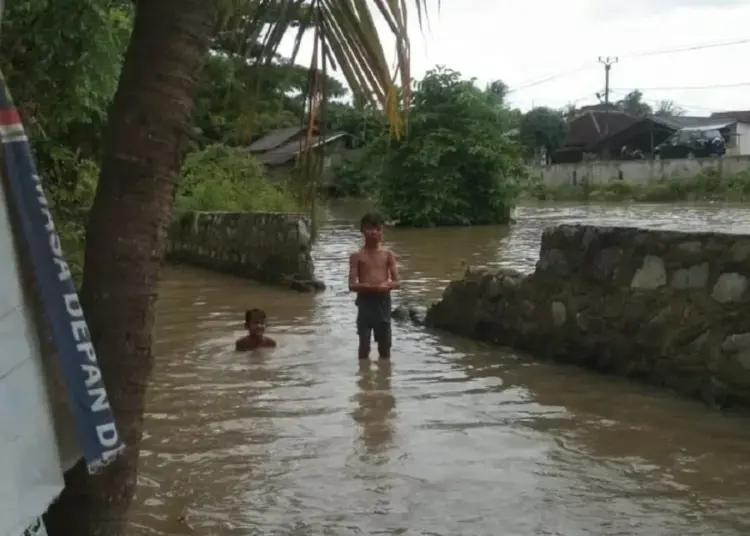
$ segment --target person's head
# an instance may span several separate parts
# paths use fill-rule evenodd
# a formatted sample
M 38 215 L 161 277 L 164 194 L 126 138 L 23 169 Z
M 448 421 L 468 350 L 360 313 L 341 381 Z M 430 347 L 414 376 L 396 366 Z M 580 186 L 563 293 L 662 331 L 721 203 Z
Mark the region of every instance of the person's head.
M 264 334 L 266 326 L 266 313 L 262 309 L 255 308 L 245 311 L 245 327 L 251 335 L 260 336 Z
M 384 219 L 380 214 L 373 212 L 369 212 L 362 217 L 360 223 L 360 229 L 365 239 L 366 244 L 371 245 L 379 244 L 382 240 L 384 229 Z

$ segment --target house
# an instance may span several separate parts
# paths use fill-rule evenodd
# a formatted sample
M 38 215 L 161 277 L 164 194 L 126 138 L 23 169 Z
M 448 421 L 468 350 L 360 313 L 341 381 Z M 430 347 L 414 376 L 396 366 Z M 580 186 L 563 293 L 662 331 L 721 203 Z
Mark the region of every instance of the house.
M 731 147 L 727 146 L 727 154 L 740 155 L 750 155 L 750 109 L 743 111 L 735 111 L 715 112 L 710 117 L 714 119 L 731 119 L 737 121 L 734 130 L 734 135 L 730 142 Z
M 555 151 L 551 156 L 552 163 L 572 163 L 582 161 L 585 153 L 595 153 L 597 147 L 602 140 L 619 132 L 638 122 L 639 119 L 623 112 L 610 109 L 603 109 L 593 106 L 587 108 L 570 122 L 568 133 L 562 147 Z
M 308 148 L 318 154 L 323 156 L 323 176 L 320 181 L 325 182 L 328 178 L 327 172 L 340 156 L 344 148 L 345 138 L 349 135 L 343 132 L 326 133 L 323 137 L 316 126 L 307 146 L 307 125 L 277 129 L 254 141 L 248 149 L 266 169 L 269 179 L 273 181 L 281 181 L 289 177 L 297 163 L 299 157 Z
M 631 151 L 638 150 L 644 155 L 649 155 L 653 153 L 653 149 L 675 133 L 684 130 L 718 130 L 726 140 L 727 155 L 750 154 L 750 146 L 746 149 L 743 144 L 750 144 L 750 138 L 747 134 L 750 125 L 731 118 L 712 117 L 670 116 L 657 116 L 651 115 L 642 118 L 616 133 L 600 140 L 592 148 L 591 152 L 598 154 L 609 154 L 612 158 L 619 159 L 621 148 L 626 147 Z

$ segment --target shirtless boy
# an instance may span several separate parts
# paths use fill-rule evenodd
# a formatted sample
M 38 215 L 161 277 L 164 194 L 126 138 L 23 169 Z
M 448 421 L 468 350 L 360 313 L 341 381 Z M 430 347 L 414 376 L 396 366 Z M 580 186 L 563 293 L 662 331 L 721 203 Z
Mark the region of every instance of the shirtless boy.
M 265 335 L 266 323 L 266 312 L 260 309 L 255 308 L 245 311 L 245 327 L 248 331 L 248 335 L 236 341 L 235 347 L 236 351 L 249 351 L 261 348 L 276 347 L 276 342 Z
M 399 288 L 399 277 L 394 254 L 382 247 L 384 224 L 383 217 L 376 213 L 367 213 L 361 218 L 360 229 L 364 238 L 364 246 L 350 256 L 349 283 L 350 291 L 357 293 L 356 303 L 357 307 L 357 329 L 359 337 L 359 347 L 358 356 L 360 360 L 368 359 L 370 352 L 370 342 L 373 334 L 377 345 L 380 359 L 390 359 L 391 341 L 391 290 Z

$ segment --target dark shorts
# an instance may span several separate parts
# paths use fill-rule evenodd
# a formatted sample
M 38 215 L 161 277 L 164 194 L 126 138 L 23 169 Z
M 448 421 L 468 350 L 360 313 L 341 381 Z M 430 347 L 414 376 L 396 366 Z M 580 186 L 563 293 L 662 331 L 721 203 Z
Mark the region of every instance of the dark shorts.
M 391 300 L 390 293 L 375 293 L 371 294 L 361 293 L 356 299 L 357 311 L 357 330 L 359 337 L 360 351 L 369 351 L 371 339 L 373 335 L 378 347 L 378 352 L 381 357 L 390 357 L 390 352 L 392 339 L 391 328 Z

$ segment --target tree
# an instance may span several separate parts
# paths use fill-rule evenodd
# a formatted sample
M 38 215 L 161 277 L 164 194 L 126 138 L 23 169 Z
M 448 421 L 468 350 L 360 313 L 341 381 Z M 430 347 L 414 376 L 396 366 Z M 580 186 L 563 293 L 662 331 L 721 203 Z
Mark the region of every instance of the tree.
M 652 114 L 652 108 L 647 103 L 643 102 L 643 93 L 637 89 L 630 92 L 622 99 L 616 102 L 615 106 L 626 113 L 638 117 Z
M 485 90 L 485 94 L 488 96 L 489 100 L 493 105 L 500 106 L 505 106 L 507 96 L 509 92 L 508 86 L 501 80 L 495 80 L 488 84 Z
M 45 170 L 44 185 L 56 212 L 74 210 L 81 197 L 80 189 L 89 190 L 82 183 L 89 177 L 91 168 L 96 166 L 101 151 L 100 140 L 108 108 L 114 94 L 125 48 L 130 31 L 132 6 L 113 0 L 93 0 L 89 2 L 30 0 L 25 2 L 7 2 L 4 12 L 0 49 L 5 77 L 30 136 L 33 150 L 40 168 Z
M 90 476 L 81 462 L 66 474 L 66 487 L 57 503 L 52 506 L 46 519 L 51 536 L 121 536 L 124 532 L 127 511 L 133 496 L 142 431 L 145 392 L 153 368 L 152 335 L 157 285 L 176 186 L 180 173 L 199 75 L 218 22 L 227 18 L 218 16 L 218 3 L 201 0 L 154 0 L 137 2 L 133 29 L 114 100 L 109 112 L 99 184 L 89 218 L 81 298 L 120 433 L 127 446 L 126 452 L 100 474 Z M 334 5 L 318 0 L 311 4 L 318 54 L 313 60 L 326 64 L 336 60 L 350 84 L 384 107 L 397 135 L 400 127 L 392 79 L 370 10 L 365 4 L 351 0 L 340 0 Z M 395 36 L 402 80 L 408 81 L 406 17 L 399 2 L 376 3 Z M 253 0 L 244 5 L 246 16 L 240 18 L 248 35 L 256 35 L 271 7 L 300 5 L 299 0 Z M 290 24 L 281 17 L 270 27 L 264 53 L 271 56 Z M 414 0 L 420 15 L 425 8 L 425 0 Z
M 267 64 L 256 61 L 252 63 L 243 57 L 227 54 L 212 54 L 206 61 L 201 82 L 197 93 L 194 119 L 200 141 L 204 144 L 220 142 L 231 145 L 248 144 L 254 139 L 278 128 L 299 125 L 305 110 L 305 95 L 310 77 L 310 69 L 290 63 L 287 58 Z M 332 97 L 344 96 L 346 90 L 339 81 L 327 76 L 327 84 Z
M 654 115 L 658 116 L 667 117 L 681 116 L 685 114 L 685 111 L 677 105 L 674 101 L 670 100 L 663 100 L 658 103 L 656 110 L 654 111 Z
M 575 103 L 571 102 L 564 106 L 562 110 L 562 114 L 566 122 L 570 122 L 576 117 L 578 113 L 578 109 Z
M 545 107 L 537 107 L 526 113 L 521 120 L 519 136 L 521 144 L 527 156 L 534 156 L 537 150 L 541 148 L 546 149 L 546 154 L 550 155 L 563 144 L 567 131 L 567 124 L 564 117 L 563 112 Z
M 418 226 L 504 223 L 508 222 L 518 189 L 518 178 L 524 174 L 519 152 L 507 135 L 507 111 L 494 106 L 472 80 L 463 80 L 458 72 L 438 67 L 415 84 L 408 136 L 392 144 L 387 152 L 380 203 L 386 213 L 403 225 Z

